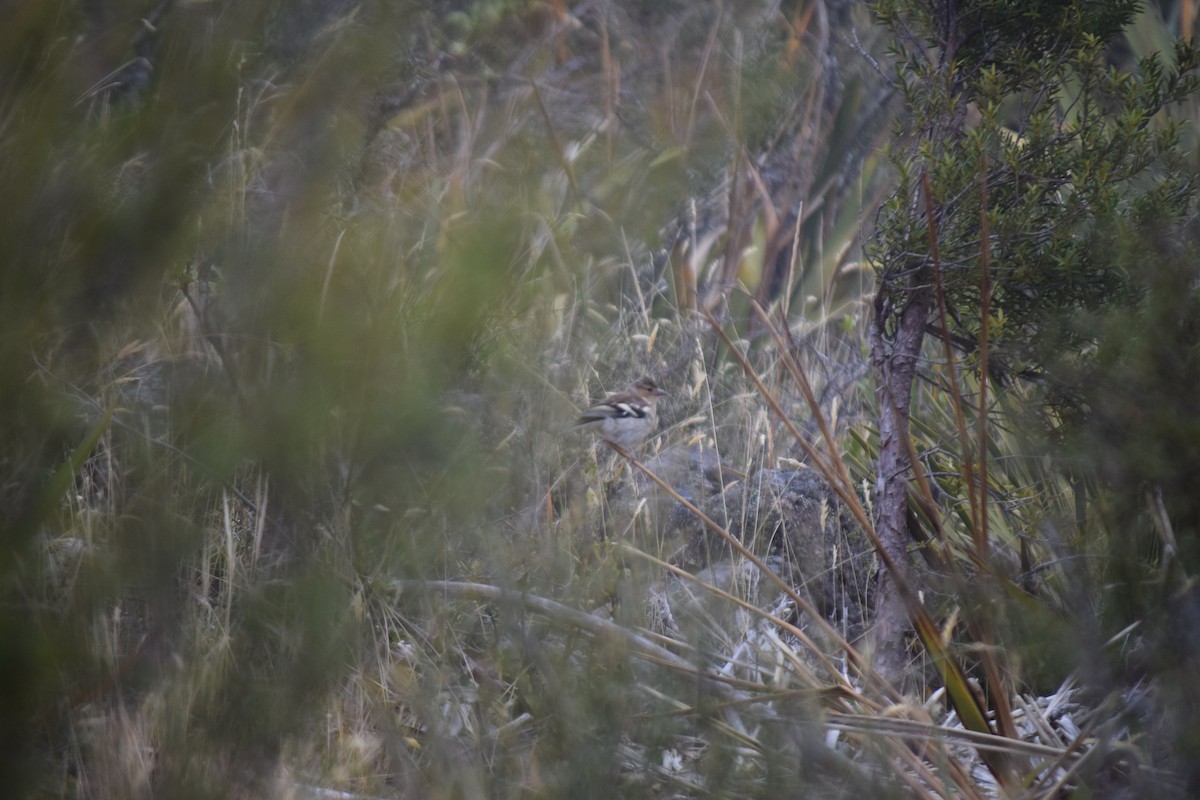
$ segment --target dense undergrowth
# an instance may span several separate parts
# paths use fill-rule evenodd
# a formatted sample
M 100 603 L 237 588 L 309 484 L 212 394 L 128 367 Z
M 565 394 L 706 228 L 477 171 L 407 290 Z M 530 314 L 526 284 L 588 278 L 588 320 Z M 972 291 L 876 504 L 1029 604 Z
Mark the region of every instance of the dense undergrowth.
M 979 422 L 969 406 L 980 390 L 971 354 L 928 348 L 913 397 L 912 553 L 934 637 L 908 636 L 909 672 L 891 683 L 875 672 L 865 624 L 880 563 L 871 544 L 880 417 L 867 357 L 873 271 L 860 250 L 896 177 L 881 154 L 898 106 L 884 36 L 860 4 L 816 1 L 784 4 L 308 3 L 291 11 L 264 3 L 20 3 L 0 42 L 0 175 L 3 181 L 0 377 L 3 615 L 1 784 L 26 797 L 306 797 L 993 796 L 1113 795 L 1185 791 L 1194 693 L 1180 680 L 1195 657 L 1187 579 L 1194 558 L 1184 465 L 1196 439 L 1175 377 L 1188 374 L 1192 349 L 1143 372 L 1136 367 L 1196 333 L 1189 238 L 1161 246 L 1161 270 L 1145 276 L 1147 303 L 1088 318 L 1084 335 L 1108 360 L 1060 365 L 1082 394 L 1113 401 L 1046 433 L 1022 413 L 1045 404 L 1039 385 L 1011 381 Z M 580 407 L 646 373 L 667 388 L 660 434 L 635 455 L 665 482 L 569 427 Z M 978 559 L 968 545 L 981 523 L 965 473 L 984 453 L 990 551 Z M 1164 415 L 1132 423 L 1149 449 L 1117 441 L 1138 385 L 1158 393 Z M 953 692 L 975 692 L 995 734 L 973 733 Z M 1136 50 L 1168 27 L 1147 12 L 1124 45 Z M 991 641 L 963 621 L 991 615 Z M 971 447 L 954 414 L 966 403 Z M 1161 338 L 1121 335 L 1165 325 Z

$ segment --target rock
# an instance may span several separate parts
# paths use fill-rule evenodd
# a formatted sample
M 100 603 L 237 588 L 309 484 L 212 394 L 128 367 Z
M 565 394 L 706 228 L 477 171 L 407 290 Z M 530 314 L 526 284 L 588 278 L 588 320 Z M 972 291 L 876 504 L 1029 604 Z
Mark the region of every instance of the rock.
M 708 513 L 712 498 L 719 497 L 725 482 L 733 480 L 734 476 L 723 469 L 715 449 L 697 444 L 671 447 L 643 461 L 645 467 L 662 479 L 683 498 Z M 660 534 L 666 539 L 680 538 L 688 542 L 704 535 L 705 526 L 697 517 L 673 496 L 639 470 L 630 467 L 632 478 L 615 486 L 608 500 L 616 506 L 627 505 L 634 507 L 644 498 L 648 500 Z
M 724 505 L 728 510 L 728 530 L 756 554 L 780 556 L 784 565 L 782 573 L 791 584 L 807 591 L 818 610 L 851 637 L 858 635 L 872 608 L 876 567 L 874 550 L 866 536 L 822 476 L 814 470 L 765 469 L 729 487 L 724 496 Z M 710 542 L 708 546 L 728 548 L 726 542 Z
M 824 478 L 814 470 L 763 469 L 743 480 L 735 480 L 711 448 L 695 445 L 670 448 L 642 462 L 684 498 L 720 524 L 757 556 L 770 560 L 782 578 L 808 594 L 815 608 L 852 640 L 861 633 L 872 609 L 876 568 L 874 548 Z M 646 516 L 664 548 L 662 555 L 698 575 L 724 576 L 723 570 L 740 570 L 731 544 L 703 523 L 675 497 L 635 469 L 610 491 L 607 523 L 622 531 L 632 527 L 624 521 L 636 512 Z

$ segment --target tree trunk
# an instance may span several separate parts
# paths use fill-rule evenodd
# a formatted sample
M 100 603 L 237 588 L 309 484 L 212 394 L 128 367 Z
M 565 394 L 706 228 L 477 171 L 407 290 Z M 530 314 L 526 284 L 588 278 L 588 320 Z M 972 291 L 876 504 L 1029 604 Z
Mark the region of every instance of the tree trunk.
M 880 441 L 875 490 L 876 529 L 884 549 L 908 586 L 913 587 L 913 572 L 907 550 L 909 539 L 906 517 L 910 462 L 907 442 L 912 388 L 930 309 L 929 289 L 910 286 L 909 291 L 888 293 L 883 290 L 877 295 L 875 313 L 871 328 L 871 359 L 880 411 Z M 880 569 L 875 600 L 875 624 L 874 628 L 875 666 L 881 675 L 893 683 L 902 677 L 907 665 L 905 641 L 910 625 L 904 602 L 893 577 L 884 567 Z M 897 318 L 888 308 L 891 298 L 907 298 L 907 303 Z M 896 320 L 895 331 L 887 331 L 888 319 Z

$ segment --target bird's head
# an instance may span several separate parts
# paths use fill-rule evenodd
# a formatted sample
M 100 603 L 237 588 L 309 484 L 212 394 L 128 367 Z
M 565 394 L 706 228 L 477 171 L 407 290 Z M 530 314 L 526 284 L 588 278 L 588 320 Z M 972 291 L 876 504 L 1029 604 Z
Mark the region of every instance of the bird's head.
M 659 397 L 665 396 L 668 393 L 663 390 L 649 377 L 643 377 L 636 382 L 633 387 L 635 391 L 640 394 L 648 400 L 655 400 Z

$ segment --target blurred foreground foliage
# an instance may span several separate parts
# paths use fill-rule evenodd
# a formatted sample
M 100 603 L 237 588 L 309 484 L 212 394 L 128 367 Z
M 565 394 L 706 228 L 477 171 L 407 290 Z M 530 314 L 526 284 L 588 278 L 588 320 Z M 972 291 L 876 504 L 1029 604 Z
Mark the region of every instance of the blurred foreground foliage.
M 774 270 L 783 242 L 800 241 L 816 264 L 819 303 L 833 302 L 835 275 L 851 254 L 859 205 L 847 199 L 876 127 L 835 138 L 840 173 L 805 171 L 783 208 L 765 210 L 765 188 L 795 183 L 796 138 L 882 116 L 883 102 L 863 106 L 860 70 L 822 71 L 821 59 L 845 45 L 830 30 L 864 16 L 845 7 L 813 24 L 825 49 L 810 52 L 797 38 L 810 17 L 704 3 L 671 11 L 643 2 L 568 13 L 563 3 L 128 2 L 9 3 L 0 37 L 0 177 L 9 188 L 0 217 L 0 497 L 3 501 L 0 784 L 15 795 L 222 797 L 293 792 L 307 779 L 428 796 L 519 794 L 606 795 L 630 738 L 663 746 L 676 723 L 637 720 L 626 645 L 551 636 L 519 608 L 392 589 L 394 579 L 475 579 L 595 606 L 626 592 L 631 625 L 640 604 L 628 569 L 582 531 L 556 532 L 535 520 L 540 498 L 566 468 L 558 442 L 577 402 L 602 382 L 679 369 L 692 336 L 672 315 L 709 281 L 708 250 L 724 254 L 720 298 L 771 233 Z M 464 751 L 463 741 L 532 717 L 542 746 Z M 695 247 L 683 285 L 658 253 L 688 239 Z M 760 149 L 784 141 L 784 163 L 749 166 L 740 131 Z M 721 231 L 728 169 L 737 170 L 736 236 Z M 728 755 L 711 762 L 714 788 L 730 780 Z M 839 112 L 845 83 L 861 98 Z M 817 94 L 795 104 L 802 77 Z M 765 298 L 791 288 L 775 277 Z

